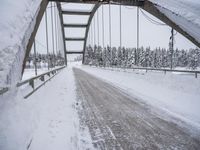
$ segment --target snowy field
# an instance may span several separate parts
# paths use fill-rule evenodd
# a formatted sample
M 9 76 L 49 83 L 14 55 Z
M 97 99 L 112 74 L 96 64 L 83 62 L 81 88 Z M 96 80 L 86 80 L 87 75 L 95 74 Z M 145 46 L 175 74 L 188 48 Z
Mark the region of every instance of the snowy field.
M 199 110 L 200 102 L 200 78 L 196 78 L 192 75 L 176 73 L 167 73 L 166 75 L 162 72 L 150 72 L 146 73 L 145 71 L 134 71 L 130 70 L 126 71 L 122 69 L 108 70 L 101 68 L 92 67 L 86 66 L 80 66 L 81 69 L 106 81 L 126 92 L 134 97 L 136 97 L 142 101 L 143 101 L 158 108 L 163 110 L 168 113 L 179 118 L 200 129 L 200 108 Z
M 25 80 L 30 78 L 36 76 L 35 73 L 35 69 L 26 69 L 25 68 L 24 73 L 22 77 L 22 80 Z M 37 74 L 39 75 L 48 71 L 48 68 L 42 68 L 37 70 Z

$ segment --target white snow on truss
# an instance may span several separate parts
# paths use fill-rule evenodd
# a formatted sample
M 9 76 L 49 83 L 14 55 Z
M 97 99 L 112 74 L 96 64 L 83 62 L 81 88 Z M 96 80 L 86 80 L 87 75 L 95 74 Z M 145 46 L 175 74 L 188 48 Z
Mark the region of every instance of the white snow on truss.
M 39 8 L 39 7 L 41 0 L 1 0 L 0 5 L 0 60 L 0 86 L 4 86 L 8 84 L 13 84 L 20 79 L 21 75 L 21 68 L 26 46 L 27 44 L 32 31 L 35 24 L 35 18 L 37 15 Z
M 183 29 L 185 31 L 195 38 L 200 44 L 200 1 L 198 0 L 148 0 L 155 4 L 158 9 L 170 19 Z

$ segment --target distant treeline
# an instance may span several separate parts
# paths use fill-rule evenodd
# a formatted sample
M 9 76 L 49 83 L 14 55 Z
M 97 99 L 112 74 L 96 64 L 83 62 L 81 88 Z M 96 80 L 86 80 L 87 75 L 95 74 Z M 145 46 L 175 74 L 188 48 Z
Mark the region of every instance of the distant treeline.
M 30 54 L 26 61 L 26 68 L 29 68 L 34 67 L 35 62 L 37 65 L 37 67 L 43 67 L 40 65 L 45 64 L 47 65 L 42 65 L 47 67 L 48 62 L 49 63 L 49 67 L 52 67 L 60 65 L 64 65 L 64 59 L 61 53 L 59 53 L 56 55 L 55 55 L 51 53 L 47 55 L 48 54 L 43 54 L 37 53 L 36 56 L 36 58 L 34 54 L 30 53 Z
M 200 66 L 200 49 L 196 48 L 196 49 L 183 50 L 176 49 L 173 51 L 164 48 L 160 48 L 152 49 L 149 47 L 146 48 L 142 47 L 138 48 L 140 49 L 132 48 L 124 48 L 126 47 L 118 48 L 114 47 L 110 48 L 109 46 L 103 49 L 100 45 L 99 47 L 95 46 L 93 47 L 89 46 L 86 48 L 85 59 L 85 64 L 95 65 L 100 66 L 108 66 L 129 67 L 137 67 L 135 66 L 141 67 L 162 68 L 170 68 L 172 63 L 172 68 L 179 67 L 184 67 L 189 69 L 193 69 L 193 70 Z

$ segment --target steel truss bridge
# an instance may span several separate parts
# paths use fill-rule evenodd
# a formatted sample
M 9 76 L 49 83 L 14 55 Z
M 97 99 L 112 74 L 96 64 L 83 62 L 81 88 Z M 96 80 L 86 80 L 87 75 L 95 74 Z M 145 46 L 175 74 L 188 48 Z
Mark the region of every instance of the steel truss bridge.
M 31 35 L 28 43 L 24 60 L 23 64 L 23 68 L 24 70 L 26 59 L 29 54 L 34 41 L 34 39 L 44 13 L 46 9 L 49 2 L 55 2 L 57 8 L 59 12 L 59 15 L 62 32 L 63 43 L 65 58 L 65 62 L 67 65 L 67 59 L 66 55 L 69 54 L 82 54 L 83 56 L 83 64 L 84 62 L 84 55 L 85 53 L 88 36 L 89 29 L 93 18 L 95 13 L 101 5 L 109 4 L 118 5 L 136 6 L 139 7 L 144 10 L 156 17 L 171 27 L 180 33 L 192 42 L 199 47 L 200 47 L 200 41 L 194 38 L 191 34 L 178 24 L 163 13 L 158 9 L 157 5 L 148 0 L 42 0 L 40 6 L 40 8 L 36 17 L 36 23 Z M 63 10 L 61 4 L 63 4 L 64 3 L 68 3 L 89 4 L 93 4 L 93 8 L 89 11 L 80 11 L 78 7 L 76 10 Z M 65 23 L 63 19 L 64 15 L 68 15 L 85 16 L 89 16 L 87 23 L 81 23 L 73 24 Z M 76 29 L 79 28 L 83 28 L 85 29 L 85 33 L 84 37 L 80 38 L 81 37 L 66 37 L 65 32 L 66 27 L 67 28 L 72 28 Z M 83 47 L 83 49 L 78 51 L 71 50 L 67 50 L 66 45 L 67 41 L 80 41 L 84 42 Z

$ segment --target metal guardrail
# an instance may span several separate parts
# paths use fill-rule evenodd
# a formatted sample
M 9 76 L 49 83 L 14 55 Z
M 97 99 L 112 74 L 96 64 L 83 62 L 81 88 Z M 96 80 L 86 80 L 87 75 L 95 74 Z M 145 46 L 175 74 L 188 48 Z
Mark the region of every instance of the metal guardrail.
M 200 71 L 188 70 L 178 70 L 164 69 L 163 69 L 149 68 L 130 68 L 132 69 L 145 70 L 146 70 L 147 73 L 148 70 L 159 71 L 163 71 L 166 75 L 166 72 L 176 72 L 187 73 L 191 73 L 195 75 L 195 78 L 197 78 L 197 75 L 200 74 Z
M 7 88 L 1 88 L 0 91 L 0 95 L 4 94 L 5 93 L 10 89 L 6 87 Z
M 41 74 L 37 76 L 33 77 L 29 79 L 27 79 L 18 83 L 17 83 L 16 87 L 19 87 L 23 85 L 28 84 L 32 87 L 33 90 L 24 97 L 24 98 L 28 98 L 31 95 L 36 91 L 48 81 L 54 77 L 58 72 L 59 71 L 64 68 L 65 68 L 65 66 L 61 66 L 63 67 L 57 68 L 52 70 Z M 0 91 L 0 95 L 2 95 L 8 91 L 9 91 L 9 87 L 3 87 L 5 88 L 1 88 Z M 38 79 L 40 79 L 43 83 L 36 87 L 35 88 L 35 83 L 34 81 Z M 50 77 L 46 80 L 45 81 L 45 77 L 46 75 Z
M 188 70 L 178 70 L 164 69 L 151 68 L 139 67 L 130 67 L 132 68 L 124 67 L 109 67 L 111 68 L 126 69 L 141 70 L 145 70 L 147 73 L 150 69 L 150 71 L 163 71 L 166 75 L 166 72 L 177 72 L 186 73 L 190 73 L 195 75 L 195 77 L 196 79 L 199 73 L 200 75 L 200 71 Z

